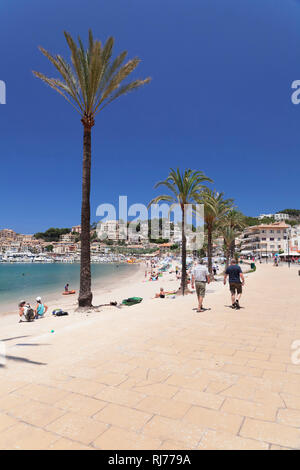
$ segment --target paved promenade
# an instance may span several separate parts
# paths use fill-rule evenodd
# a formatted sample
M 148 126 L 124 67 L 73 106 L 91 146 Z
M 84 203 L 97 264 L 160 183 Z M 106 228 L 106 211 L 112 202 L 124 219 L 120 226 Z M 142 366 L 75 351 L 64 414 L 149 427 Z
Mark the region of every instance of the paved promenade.
M 247 276 L 244 296 L 241 301 L 242 309 L 234 312 L 230 307 L 229 290 L 218 283 L 210 284 L 205 306 L 212 309 L 200 314 L 193 310 L 196 304 L 194 295 L 176 299 L 149 299 L 134 307 L 108 310 L 76 318 L 41 320 L 42 330 L 36 337 L 36 324 L 15 325 L 2 329 L 0 338 L 6 346 L 7 364 L 0 369 L 0 449 L 259 449 L 300 449 L 300 353 L 291 349 L 293 342 L 300 339 L 300 279 L 296 268 L 258 265 L 257 272 Z

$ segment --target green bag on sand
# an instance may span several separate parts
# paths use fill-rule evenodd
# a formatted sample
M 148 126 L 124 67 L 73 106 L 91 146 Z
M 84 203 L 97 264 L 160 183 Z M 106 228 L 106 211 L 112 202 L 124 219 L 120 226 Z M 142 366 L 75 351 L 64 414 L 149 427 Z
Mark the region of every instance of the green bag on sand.
M 136 304 L 140 303 L 143 299 L 139 297 L 130 297 L 132 298 L 124 299 L 122 302 L 123 305 L 131 306 Z

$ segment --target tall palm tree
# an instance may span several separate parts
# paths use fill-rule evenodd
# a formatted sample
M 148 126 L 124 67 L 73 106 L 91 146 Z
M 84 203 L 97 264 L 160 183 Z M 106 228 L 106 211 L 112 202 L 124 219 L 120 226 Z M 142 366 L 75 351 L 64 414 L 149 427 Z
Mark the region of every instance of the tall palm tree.
M 212 182 L 211 178 L 206 177 L 203 172 L 187 169 L 182 172 L 178 169 L 170 169 L 170 175 L 164 180 L 159 182 L 155 185 L 155 189 L 161 186 L 165 187 L 170 191 L 171 195 L 159 195 L 150 202 L 148 207 L 161 201 L 165 201 L 174 204 L 179 204 L 181 209 L 182 221 L 181 225 L 182 235 L 182 268 L 181 289 L 182 295 L 184 295 L 187 283 L 186 274 L 186 236 L 185 232 L 186 216 L 185 205 L 195 203 L 197 197 L 200 197 L 201 192 L 205 187 L 203 183 Z
M 239 233 L 236 229 L 231 227 L 228 225 L 222 225 L 220 228 L 220 233 L 222 236 L 224 240 L 224 249 L 226 261 L 226 265 L 225 268 L 227 269 L 231 257 L 233 256 L 231 252 L 232 248 L 232 243 L 234 243 L 236 238 L 237 237 Z
M 235 209 L 231 209 L 228 213 L 224 222 L 225 224 L 233 230 L 233 235 L 235 232 L 235 235 L 231 242 L 230 249 L 230 256 L 233 257 L 235 252 L 235 242 L 236 238 L 239 234 L 245 227 L 246 225 L 245 221 L 245 217 L 242 213 Z
M 208 270 L 212 276 L 212 261 L 213 239 L 214 232 L 218 229 L 218 227 L 221 221 L 226 215 L 230 209 L 232 203 L 232 199 L 224 199 L 224 194 L 206 188 L 202 193 L 197 199 L 197 202 L 204 204 L 204 220 L 207 232 L 207 248 L 208 266 Z
M 39 72 L 33 72 L 35 76 L 39 78 L 65 98 L 76 110 L 80 114 L 83 127 L 83 159 L 82 182 L 81 231 L 81 255 L 80 278 L 80 289 L 78 302 L 80 307 L 90 307 L 92 303 L 90 258 L 90 195 L 91 173 L 91 130 L 95 123 L 95 116 L 118 97 L 134 90 L 149 82 L 150 78 L 143 80 L 136 80 L 123 85 L 123 82 L 136 68 L 140 61 L 140 58 L 134 58 L 125 63 L 127 51 L 122 52 L 112 61 L 112 53 L 114 40 L 111 36 L 102 47 L 101 41 L 94 40 L 92 32 L 89 30 L 89 44 L 86 51 L 80 38 L 77 45 L 69 33 L 64 33 L 66 40 L 71 52 L 71 63 L 69 63 L 60 55 L 52 55 L 40 46 L 41 52 L 46 56 L 60 74 L 60 78 L 49 78 Z

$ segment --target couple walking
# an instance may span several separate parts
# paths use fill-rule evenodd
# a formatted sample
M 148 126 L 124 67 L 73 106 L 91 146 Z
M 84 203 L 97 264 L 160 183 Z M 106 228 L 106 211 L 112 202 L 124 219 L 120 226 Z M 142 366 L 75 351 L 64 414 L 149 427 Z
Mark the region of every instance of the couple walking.
M 233 259 L 230 266 L 226 269 L 224 277 L 224 285 L 226 285 L 227 278 L 229 275 L 229 286 L 231 294 L 232 306 L 233 309 L 240 309 L 240 306 L 239 302 L 242 294 L 242 287 L 245 283 L 244 277 L 241 269 L 236 260 Z M 198 307 L 197 312 L 203 312 L 203 300 L 205 296 L 206 288 L 206 284 L 210 284 L 210 276 L 207 267 L 203 265 L 203 261 L 199 260 L 197 266 L 193 269 L 192 274 L 192 288 L 196 287 L 196 291 L 198 300 Z

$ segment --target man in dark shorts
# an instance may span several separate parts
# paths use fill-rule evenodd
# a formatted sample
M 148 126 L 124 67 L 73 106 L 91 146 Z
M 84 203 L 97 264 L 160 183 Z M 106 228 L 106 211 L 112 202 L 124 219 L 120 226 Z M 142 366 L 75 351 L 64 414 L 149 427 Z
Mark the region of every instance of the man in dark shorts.
M 242 293 L 242 287 L 245 283 L 244 277 L 241 269 L 236 260 L 233 259 L 230 266 L 226 270 L 224 277 L 224 285 L 226 285 L 227 276 L 229 276 L 229 285 L 231 294 L 232 302 L 232 309 L 240 309 L 239 301 L 241 297 Z

